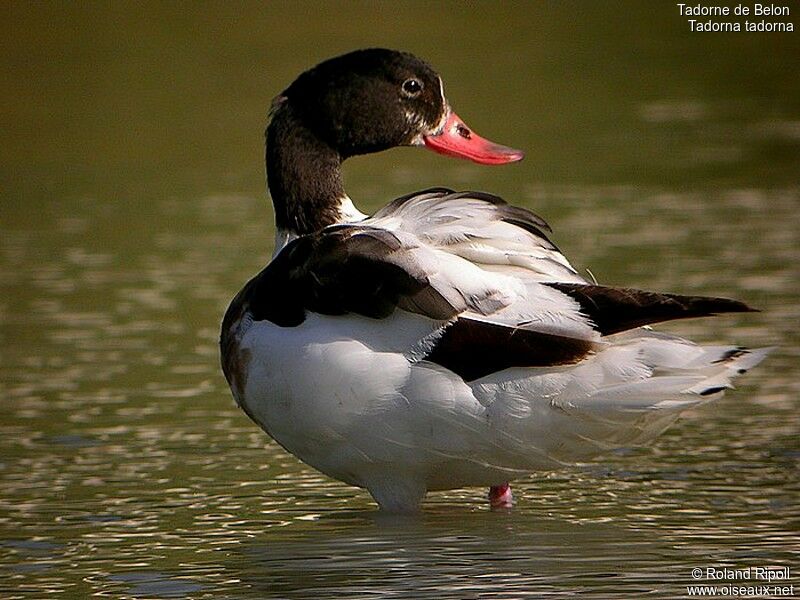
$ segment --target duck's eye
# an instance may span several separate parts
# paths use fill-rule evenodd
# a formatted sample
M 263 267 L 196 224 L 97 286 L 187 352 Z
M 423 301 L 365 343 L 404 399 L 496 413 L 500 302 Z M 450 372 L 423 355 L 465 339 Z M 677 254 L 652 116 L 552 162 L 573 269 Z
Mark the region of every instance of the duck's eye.
M 414 78 L 411 78 L 404 81 L 402 85 L 402 90 L 405 95 L 412 98 L 417 96 L 421 93 L 423 88 L 423 84 L 419 80 Z

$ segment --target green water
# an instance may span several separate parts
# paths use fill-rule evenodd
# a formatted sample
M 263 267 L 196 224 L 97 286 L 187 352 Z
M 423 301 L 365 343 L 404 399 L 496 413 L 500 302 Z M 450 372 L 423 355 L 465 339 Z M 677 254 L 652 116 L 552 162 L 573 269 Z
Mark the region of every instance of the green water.
M 600 598 L 684 597 L 692 568 L 787 566 L 800 596 L 800 266 L 800 34 L 693 34 L 673 2 L 429 3 L 3 3 L 0 7 L 0 194 L 0 598 L 541 598 L 592 592 Z M 366 493 L 324 478 L 280 450 L 234 406 L 217 363 L 218 322 L 230 298 L 271 256 L 272 218 L 263 183 L 263 133 L 269 101 L 300 71 L 330 55 L 375 44 L 410 50 L 429 60 L 443 74 L 450 103 L 478 133 L 528 152 L 521 164 L 489 169 L 410 148 L 352 160 L 346 167 L 347 190 L 361 210 L 372 211 L 397 195 L 434 185 L 494 191 L 545 216 L 562 251 L 604 283 L 735 297 L 761 308 L 760 313 L 673 324 L 663 328 L 701 341 L 777 347 L 773 354 L 722 400 L 688 416 L 650 448 L 624 450 L 571 470 L 534 476 L 514 486 L 518 504 L 510 513 L 488 512 L 480 489 L 432 494 L 418 519 L 379 516 Z

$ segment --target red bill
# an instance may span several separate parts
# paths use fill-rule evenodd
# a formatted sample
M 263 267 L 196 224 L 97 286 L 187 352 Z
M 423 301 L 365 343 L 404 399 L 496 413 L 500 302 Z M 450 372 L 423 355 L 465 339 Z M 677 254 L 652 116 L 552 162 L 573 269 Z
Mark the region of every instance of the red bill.
M 424 135 L 423 138 L 425 146 L 438 153 L 445 155 L 468 159 L 481 164 L 503 164 L 521 160 L 525 156 L 522 151 L 494 143 L 479 136 L 469 129 L 455 113 L 451 111 L 441 132 L 435 135 Z

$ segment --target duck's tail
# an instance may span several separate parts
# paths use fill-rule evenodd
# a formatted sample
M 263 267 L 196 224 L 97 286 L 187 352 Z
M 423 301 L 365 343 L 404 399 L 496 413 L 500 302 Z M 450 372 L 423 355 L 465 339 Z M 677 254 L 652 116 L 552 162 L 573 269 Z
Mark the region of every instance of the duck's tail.
M 593 422 L 605 434 L 590 436 L 598 445 L 612 447 L 623 445 L 636 445 L 649 442 L 675 421 L 686 410 L 719 398 L 726 389 L 732 388 L 733 379 L 745 373 L 764 359 L 772 348 L 749 349 L 729 346 L 700 346 L 682 339 L 646 330 L 638 330 L 609 338 L 613 345 L 598 354 L 592 367 L 602 373 L 595 373 L 594 384 L 584 388 L 580 394 L 563 394 L 555 403 L 579 414 L 589 423 Z
M 490 421 L 502 424 L 504 445 L 515 448 L 520 457 L 526 452 L 531 462 L 544 456 L 561 464 L 585 460 L 614 448 L 639 445 L 650 442 L 674 422 L 684 412 L 720 397 L 725 390 L 732 387 L 732 380 L 762 361 L 771 349 L 765 348 L 752 350 L 728 346 L 700 346 L 683 339 L 642 328 L 603 338 L 607 346 L 575 366 L 541 370 L 535 374 L 528 370 L 507 370 L 485 388 L 489 393 L 495 385 L 505 393 L 490 395 L 495 400 L 488 408 Z

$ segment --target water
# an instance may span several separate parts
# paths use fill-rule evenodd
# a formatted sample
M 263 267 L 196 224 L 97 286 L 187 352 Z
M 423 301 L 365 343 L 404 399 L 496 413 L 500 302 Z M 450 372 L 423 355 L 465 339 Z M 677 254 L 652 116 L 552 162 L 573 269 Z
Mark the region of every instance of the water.
M 684 597 L 693 568 L 789 565 L 794 586 L 800 585 L 800 420 L 800 289 L 800 78 L 793 67 L 800 45 L 798 34 L 689 34 L 673 5 L 554 3 L 516 6 L 404 3 L 386 20 L 373 4 L 35 5 L 3 4 L 2 66 L 11 84 L 3 86 L 0 229 L 0 596 L 87 598 L 483 598 L 562 597 L 585 591 L 604 598 Z M 492 170 L 409 149 L 353 160 L 346 170 L 347 189 L 362 210 L 373 210 L 396 195 L 435 184 L 490 190 L 535 209 L 552 223 L 561 250 L 603 282 L 680 292 L 734 296 L 762 309 L 761 313 L 677 323 L 662 328 L 704 341 L 776 346 L 774 354 L 722 400 L 688 416 L 649 449 L 626 449 L 572 470 L 536 475 L 514 486 L 518 504 L 511 512 L 489 512 L 479 489 L 432 494 L 419 518 L 393 518 L 377 514 L 367 494 L 327 479 L 283 453 L 234 406 L 217 364 L 218 323 L 229 299 L 271 254 L 272 220 L 263 192 L 262 135 L 268 101 L 304 67 L 340 51 L 377 44 L 412 49 L 443 72 L 454 108 L 480 133 L 529 152 L 522 164 Z

